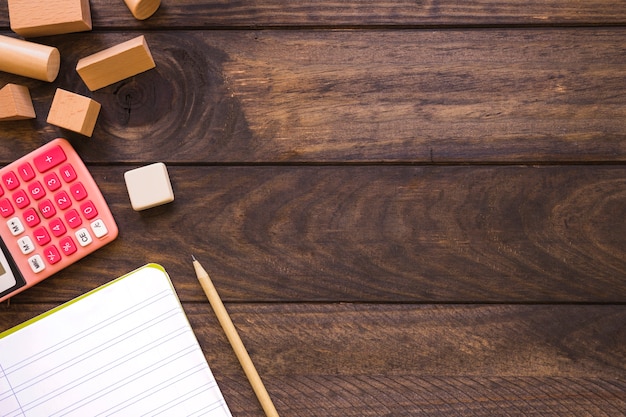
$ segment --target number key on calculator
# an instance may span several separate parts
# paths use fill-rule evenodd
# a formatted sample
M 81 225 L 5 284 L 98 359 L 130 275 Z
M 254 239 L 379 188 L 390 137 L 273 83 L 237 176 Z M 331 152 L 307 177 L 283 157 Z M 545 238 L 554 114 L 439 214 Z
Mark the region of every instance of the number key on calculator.
M 67 140 L 58 138 L 12 163 L 0 169 L 0 302 L 37 283 L 117 238 L 118 230 L 107 204 L 93 178 L 78 155 Z

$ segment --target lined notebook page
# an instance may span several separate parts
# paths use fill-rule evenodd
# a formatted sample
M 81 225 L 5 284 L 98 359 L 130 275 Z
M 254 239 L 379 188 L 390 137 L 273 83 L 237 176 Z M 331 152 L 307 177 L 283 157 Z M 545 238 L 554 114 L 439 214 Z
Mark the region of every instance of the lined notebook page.
M 0 415 L 33 417 L 46 416 L 232 416 L 194 335 L 167 274 L 156 265 L 148 265 L 101 288 L 29 322 L 23 327 L 0 335 Z

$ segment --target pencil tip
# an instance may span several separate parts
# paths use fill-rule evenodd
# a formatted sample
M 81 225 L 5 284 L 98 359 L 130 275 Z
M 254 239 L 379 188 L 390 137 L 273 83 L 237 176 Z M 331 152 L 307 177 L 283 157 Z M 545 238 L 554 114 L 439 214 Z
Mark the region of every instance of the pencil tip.
M 192 256 L 192 261 L 194 261 L 195 263 L 196 259 L 195 257 L 192 253 L 191 258 Z

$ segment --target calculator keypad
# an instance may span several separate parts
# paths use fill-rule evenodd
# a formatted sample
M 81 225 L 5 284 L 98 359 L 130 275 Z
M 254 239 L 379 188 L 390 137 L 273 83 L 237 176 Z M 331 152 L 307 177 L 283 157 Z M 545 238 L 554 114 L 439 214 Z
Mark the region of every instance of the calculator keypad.
M 0 170 L 0 218 L 4 219 L 5 227 L 0 232 L 3 242 L 29 286 L 90 253 L 117 237 L 117 227 L 100 192 L 88 171 L 68 142 L 63 139 L 57 139 L 41 148 Z
M 38 272 L 46 268 L 44 261 L 51 265 L 55 264 L 60 261 L 61 254 L 55 245 L 46 246 L 51 242 L 51 233 L 58 237 L 64 234 L 67 230 L 62 220 L 57 216 L 58 212 L 64 212 L 73 205 L 86 199 L 88 195 L 84 185 L 80 182 L 73 183 L 69 188 L 70 193 L 64 190 L 54 193 L 54 202 L 48 198 L 41 200 L 46 195 L 46 191 L 38 180 L 28 184 L 26 189 L 19 188 L 21 184 L 15 172 L 10 171 L 3 175 L 3 182 L 7 189 L 12 191 L 11 202 L 7 197 L 0 205 L 6 209 L 2 212 L 3 218 L 14 214 L 16 209 L 25 210 L 21 213 L 27 226 L 33 229 L 30 236 L 26 236 L 17 242 L 25 255 L 34 251 L 32 241 L 36 242 L 39 247 L 46 247 L 43 251 L 43 258 L 38 254 L 28 259 L 33 272 Z M 49 151 L 34 158 L 34 162 L 38 171 L 42 173 L 48 171 L 66 160 L 66 156 L 60 147 L 53 147 Z M 92 220 L 97 216 L 98 212 L 93 202 L 88 200 L 79 206 L 79 211 L 73 210 L 68 219 L 70 228 L 76 228 L 82 224 L 81 214 L 85 220 Z M 53 173 L 49 176 L 48 187 L 50 192 L 57 191 L 59 186 L 64 186 L 56 178 L 61 177 L 68 185 L 78 179 L 72 164 L 64 164 L 57 173 Z M 90 232 L 85 228 L 81 228 L 75 236 L 80 245 L 84 247 L 93 242 Z M 22 164 L 18 171 L 23 180 L 27 182 L 36 177 L 29 163 Z M 7 223 L 8 228 L 14 233 L 20 234 L 25 231 L 19 217 L 13 217 Z M 101 220 L 96 220 L 99 239 L 106 234 L 106 228 Z M 73 247 L 70 235 L 65 239 L 65 244 Z M 40 200 L 37 204 L 37 209 L 31 206 L 31 196 L 34 201 Z M 42 219 L 50 221 L 44 226 L 39 226 Z M 64 253 L 75 253 L 71 249 Z

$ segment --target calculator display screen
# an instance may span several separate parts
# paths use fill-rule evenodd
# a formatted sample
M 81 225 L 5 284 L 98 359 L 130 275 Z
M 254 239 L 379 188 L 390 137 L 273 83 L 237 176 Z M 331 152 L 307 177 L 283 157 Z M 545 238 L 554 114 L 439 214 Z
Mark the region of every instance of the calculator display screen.
M 5 295 L 26 284 L 16 267 L 15 267 L 11 257 L 5 247 L 4 242 L 0 240 L 0 297 Z

